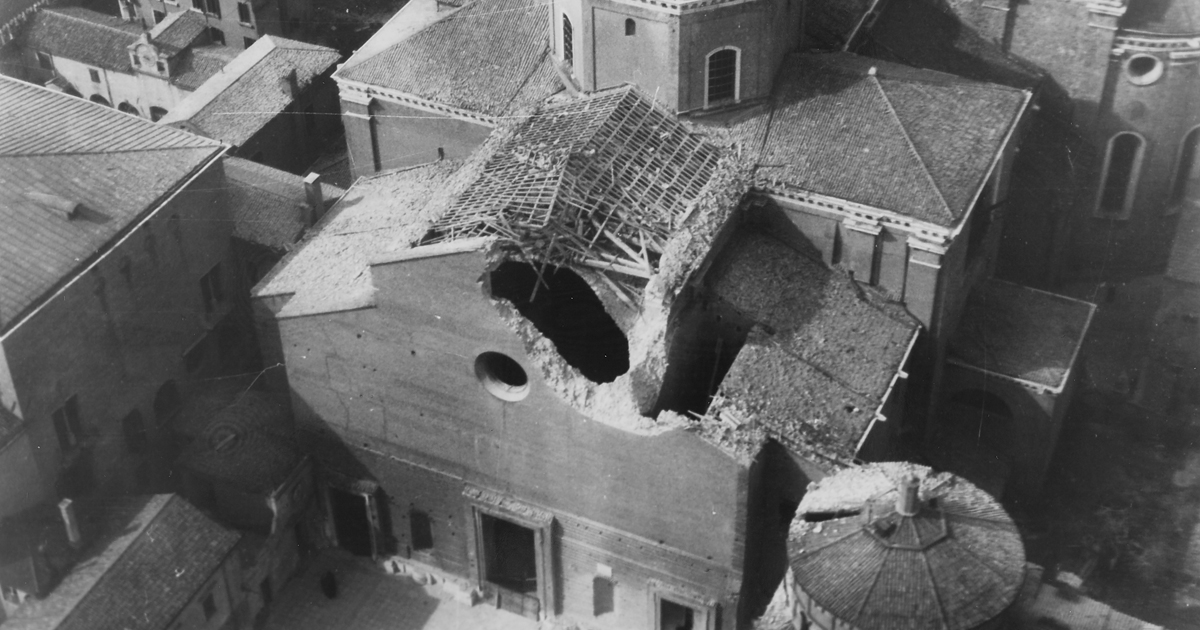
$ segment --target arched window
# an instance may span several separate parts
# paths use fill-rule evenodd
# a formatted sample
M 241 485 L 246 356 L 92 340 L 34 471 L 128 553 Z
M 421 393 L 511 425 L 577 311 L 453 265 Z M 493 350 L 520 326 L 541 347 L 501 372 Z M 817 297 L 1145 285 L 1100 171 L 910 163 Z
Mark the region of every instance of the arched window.
M 1097 216 L 1116 218 L 1126 218 L 1136 195 L 1136 187 L 1144 150 L 1144 141 L 1141 136 L 1131 132 L 1122 132 L 1113 137 L 1109 142 L 1099 192 L 1096 211 Z
M 706 107 L 738 100 L 739 80 L 739 51 L 734 48 L 723 48 L 709 54 L 706 66 L 707 73 L 706 82 Z
M 92 95 L 88 98 L 92 102 L 100 104 L 106 106 L 111 106 L 108 100 L 102 96 L 97 94 Z
M 569 66 L 573 66 L 573 27 L 571 22 L 565 14 L 562 17 L 562 56 L 565 63 Z
M 152 121 L 156 122 L 158 121 L 167 114 L 167 110 L 161 107 L 151 106 L 149 112 L 150 110 L 150 116 Z
M 131 104 L 126 101 L 122 101 L 118 106 L 118 110 L 127 113 L 134 115 L 139 115 L 139 113 L 135 107 Z
M 636 35 L 636 23 L 633 19 L 629 18 L 625 20 L 625 36 L 632 36 Z
M 1195 127 L 1185 137 L 1182 143 L 1177 160 L 1168 209 L 1171 213 L 1175 212 L 1184 201 L 1191 200 L 1200 200 L 1200 160 L 1198 154 L 1200 150 L 1200 127 Z

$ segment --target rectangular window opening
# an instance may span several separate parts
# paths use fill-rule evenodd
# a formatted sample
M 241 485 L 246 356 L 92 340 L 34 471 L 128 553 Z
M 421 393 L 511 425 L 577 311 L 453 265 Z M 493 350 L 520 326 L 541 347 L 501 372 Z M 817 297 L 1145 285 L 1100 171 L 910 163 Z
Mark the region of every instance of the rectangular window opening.
M 412 547 L 414 551 L 418 551 L 432 549 L 434 545 L 433 541 L 432 522 L 428 513 L 413 509 L 410 513 L 410 530 Z
M 696 630 L 696 611 L 690 607 L 664 598 L 660 601 L 658 630 Z
M 100 83 L 101 79 L 98 71 L 94 69 L 89 69 L 89 75 L 91 82 L 96 83 Z
M 593 614 L 598 617 L 615 611 L 615 582 L 610 578 L 596 575 L 593 579 Z
M 239 2 L 237 6 L 239 22 L 243 24 L 249 25 L 252 23 L 251 8 L 249 4 L 245 2 Z
M 49 70 L 54 70 L 53 58 L 49 54 L 42 52 L 38 52 L 37 57 L 39 65 L 42 69 Z

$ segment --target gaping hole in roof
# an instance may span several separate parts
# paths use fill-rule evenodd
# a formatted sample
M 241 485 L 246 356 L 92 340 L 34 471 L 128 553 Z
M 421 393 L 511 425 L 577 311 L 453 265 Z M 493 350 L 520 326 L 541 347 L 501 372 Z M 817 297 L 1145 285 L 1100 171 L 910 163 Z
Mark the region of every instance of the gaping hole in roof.
M 491 295 L 509 301 L 546 337 L 554 343 L 560 356 L 590 380 L 599 383 L 611 382 L 629 370 L 629 354 L 627 338 L 604 308 L 603 304 L 584 279 L 569 269 L 550 265 L 536 267 L 524 262 L 506 261 L 490 273 Z

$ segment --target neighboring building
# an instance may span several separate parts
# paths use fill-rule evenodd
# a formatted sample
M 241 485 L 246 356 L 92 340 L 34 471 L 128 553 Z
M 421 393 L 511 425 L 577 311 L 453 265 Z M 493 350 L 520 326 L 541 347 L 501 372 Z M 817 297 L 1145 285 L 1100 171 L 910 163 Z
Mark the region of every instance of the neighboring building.
M 235 300 L 240 288 L 230 245 L 232 226 L 225 207 L 222 144 L 14 79 L 0 78 L 0 104 L 7 113 L 0 121 L 0 208 L 6 227 L 0 238 L 9 260 L 0 287 L 0 404 L 20 421 L 0 423 L 6 429 L 0 443 L 0 517 L 58 497 L 141 492 L 166 487 L 169 461 L 162 446 L 166 422 L 178 409 L 192 382 L 218 371 L 221 359 L 213 349 L 232 327 Z
M 228 193 L 229 209 L 234 222 L 234 247 L 242 264 L 247 286 L 252 286 L 262 279 L 321 217 L 332 204 L 346 192 L 339 187 L 324 183 L 315 172 L 303 177 L 237 157 L 227 157 L 223 162 L 229 188 Z
M 300 175 L 315 161 L 328 144 L 342 134 L 335 83 L 330 78 L 340 57 L 338 52 L 329 48 L 268 36 L 255 43 L 174 108 L 161 122 L 230 144 L 234 155 Z
M 3 624 L 7 630 L 56 630 L 110 628 L 146 630 L 247 627 L 235 625 L 237 605 L 243 600 L 241 566 L 236 551 L 243 535 L 222 526 L 174 494 L 113 498 L 77 509 L 73 504 L 63 509 L 65 522 L 54 523 L 58 532 L 69 531 L 70 546 L 58 545 L 71 551 L 74 567 L 47 594 L 14 593 L 21 601 Z M 35 557 L 44 552 L 44 548 L 33 550 Z
M 305 39 L 310 30 L 314 12 L 314 0 L 118 0 L 122 15 L 152 27 L 179 14 L 191 14 L 202 21 L 211 40 L 239 51 L 250 48 L 258 39 L 266 35 Z
M 1064 583 L 1042 582 L 1043 568 L 1026 562 L 1024 544 L 1015 523 L 994 498 L 964 479 L 914 464 L 888 462 L 849 469 L 812 484 L 788 530 L 789 568 L 765 614 L 754 622 L 755 630 L 789 630 L 796 628 L 878 630 L 941 628 L 947 630 L 994 629 L 1088 628 L 1098 630 L 1162 630 L 1088 598 Z
M 1043 67 L 1070 97 L 1074 107 L 1058 116 L 1059 134 L 1078 135 L 1078 147 L 1054 177 L 1074 181 L 1074 202 L 1063 209 L 1070 224 L 1068 240 L 1057 244 L 1064 277 L 1102 279 L 1158 272 L 1164 269 L 1180 213 L 1200 202 L 1200 29 L 1200 3 L 1196 0 L 1113 0 L 1091 3 L 1057 1 L 1036 3 L 971 1 L 954 4 L 954 9 L 965 22 L 1012 53 Z M 1042 212 L 1055 212 L 1058 208 L 1046 205 Z
M 110 16 L 79 7 L 53 7 L 43 9 L 30 21 L 18 43 L 22 50 L 24 79 L 130 113 L 157 121 L 235 57 L 236 49 L 212 44 L 202 19 L 191 13 L 176 14 L 146 32 L 140 22 Z

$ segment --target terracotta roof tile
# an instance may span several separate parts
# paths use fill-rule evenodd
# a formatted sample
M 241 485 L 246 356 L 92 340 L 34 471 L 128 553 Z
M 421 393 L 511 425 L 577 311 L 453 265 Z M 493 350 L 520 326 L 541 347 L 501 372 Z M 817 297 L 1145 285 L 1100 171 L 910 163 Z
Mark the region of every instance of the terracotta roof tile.
M 756 326 L 724 379 L 712 411 L 734 410 L 735 414 L 764 428 L 768 434 L 800 454 L 812 453 L 846 461 L 853 459 L 858 444 L 903 362 L 918 325 L 887 311 L 859 289 L 844 273 L 830 269 L 777 240 L 746 229 L 733 238 L 714 265 L 707 280 L 715 294 L 761 326 Z
M 308 226 L 309 206 L 302 177 L 237 157 L 228 157 L 223 161 L 229 189 L 229 206 L 234 225 L 234 236 L 243 240 L 282 251 L 294 244 Z M 346 192 L 335 186 L 323 183 L 322 190 L 326 202 L 332 202 Z
M 970 206 L 1010 132 L 1024 110 L 1029 94 L 1018 90 L 969 81 L 941 73 L 921 70 L 843 53 L 791 56 L 779 76 L 770 107 L 731 125 L 752 151 L 760 148 L 752 143 L 761 137 L 757 186 L 769 190 L 795 188 L 860 203 L 947 227 L 956 223 Z
M 180 56 L 176 65 L 172 71 L 171 82 L 183 89 L 194 92 L 210 78 L 221 72 L 223 68 L 237 57 L 238 51 L 226 46 L 205 45 L 191 47 Z
M 0 76 L 0 106 L 7 114 L 0 118 L 0 238 L 0 243 L 10 262 L 0 270 L 0 329 L 6 329 L 60 282 L 103 249 L 120 232 L 156 205 L 158 199 L 221 151 L 221 144 L 80 99 Z M 45 194 L 84 206 L 74 219 L 53 208 Z
M 283 111 L 295 100 L 289 78 L 294 71 L 298 89 L 304 89 L 320 76 L 333 68 L 340 58 L 340 53 L 333 49 L 272 36 L 263 36 L 175 107 L 161 122 L 166 123 L 185 123 L 200 133 L 236 145 L 243 144 Z
M 175 494 L 108 500 L 103 506 L 104 534 L 90 549 L 88 554 L 49 596 L 41 600 L 31 600 L 17 610 L 4 626 L 16 630 L 65 630 L 105 628 L 144 630 L 164 628 L 200 590 L 241 539 L 241 535 L 214 522 Z
M 52 7 L 40 10 L 26 27 L 23 43 L 25 47 L 109 70 L 132 73 L 127 47 L 135 43 L 142 33 L 142 25 L 79 7 Z
M 948 354 L 952 359 L 986 371 L 1055 388 L 1063 386 L 1088 329 L 1095 306 L 1079 300 L 993 279 L 976 286 L 969 297 L 958 326 L 950 340 Z
M 532 0 L 476 0 L 377 54 L 360 61 L 352 59 L 337 75 L 342 78 L 396 90 L 447 105 L 491 116 L 498 116 L 535 103 L 561 89 L 548 48 L 546 4 Z
M 817 482 L 809 490 L 788 538 L 789 557 L 797 588 L 843 623 L 865 630 L 923 630 L 931 628 L 968 630 L 998 617 L 1016 598 L 1024 582 L 1024 548 L 1016 525 L 992 497 L 960 478 L 913 464 L 887 463 L 848 469 Z M 920 486 L 920 509 L 911 516 L 896 511 L 896 488 L 902 476 L 914 473 Z M 834 518 L 813 523 L 801 520 L 804 514 L 839 514 Z M 813 511 L 812 503 L 826 503 L 822 512 Z M 845 476 L 855 478 L 849 487 L 838 478 Z
M 180 50 L 188 47 L 192 44 L 203 34 L 207 32 L 208 26 L 207 19 L 196 11 L 179 11 L 169 13 L 166 18 L 149 31 L 149 35 L 156 45 L 163 46 L 170 50 Z

